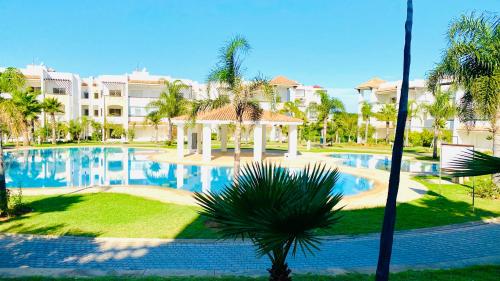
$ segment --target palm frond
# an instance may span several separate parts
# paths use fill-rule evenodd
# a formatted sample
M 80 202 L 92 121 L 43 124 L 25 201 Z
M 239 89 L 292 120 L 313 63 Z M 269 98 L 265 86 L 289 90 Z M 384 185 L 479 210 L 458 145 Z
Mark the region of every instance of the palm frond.
M 446 171 L 446 173 L 453 177 L 462 177 L 473 176 L 488 175 L 493 174 L 500 173 L 500 158 L 498 157 L 491 156 L 482 152 L 469 150 L 465 152 L 461 155 L 455 159 L 451 161 L 450 166 Z
M 293 172 L 286 168 L 267 163 L 255 163 L 246 165 L 242 168 L 238 181 L 227 187 L 220 193 L 196 193 L 195 197 L 202 209 L 201 214 L 213 220 L 219 225 L 218 231 L 225 238 L 249 238 L 254 242 L 258 254 L 263 255 L 279 251 L 288 253 L 287 247 L 292 247 L 292 255 L 299 248 L 303 251 L 312 252 L 320 242 L 316 230 L 331 227 L 339 218 L 336 206 L 343 196 L 332 192 L 339 176 L 338 171 L 329 169 L 322 165 L 309 166 L 301 171 Z

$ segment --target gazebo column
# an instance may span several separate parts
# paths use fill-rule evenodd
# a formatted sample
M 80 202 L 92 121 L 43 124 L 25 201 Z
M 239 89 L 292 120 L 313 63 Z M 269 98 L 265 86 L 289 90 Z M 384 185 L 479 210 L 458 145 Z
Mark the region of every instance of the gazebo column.
M 177 129 L 177 151 L 178 157 L 179 159 L 183 159 L 184 155 L 184 124 L 178 124 Z
M 272 125 L 271 127 L 270 136 L 270 140 L 274 142 L 275 140 L 276 142 L 276 136 L 277 134 L 276 129 L 276 125 Z
M 203 128 L 202 132 L 203 136 L 202 145 L 203 145 L 203 149 L 202 153 L 203 153 L 202 157 L 203 161 L 207 162 L 211 161 L 211 125 L 209 124 L 203 124 Z
M 262 161 L 263 145 L 263 125 L 259 124 L 255 126 L 253 131 L 254 137 L 254 158 L 253 156 L 254 161 Z
M 189 127 L 187 129 L 187 144 L 188 152 L 191 153 L 193 152 L 192 146 L 193 148 L 192 139 L 192 129 L 193 128 Z
M 201 124 L 197 124 L 196 127 L 197 138 L 196 147 L 196 154 L 201 154 L 202 152 L 202 126 Z
M 226 124 L 222 125 L 221 126 L 220 133 L 221 147 L 221 151 L 223 152 L 227 152 L 227 137 L 228 125 L 224 125 Z
M 297 155 L 297 125 L 290 125 L 289 128 L 289 138 L 288 157 L 291 158 L 295 158 Z

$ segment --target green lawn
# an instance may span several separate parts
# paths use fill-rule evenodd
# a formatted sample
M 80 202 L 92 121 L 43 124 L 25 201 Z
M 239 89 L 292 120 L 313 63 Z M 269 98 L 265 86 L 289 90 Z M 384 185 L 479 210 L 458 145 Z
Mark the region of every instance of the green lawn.
M 479 266 L 457 269 L 443 270 L 408 271 L 391 274 L 390 281 L 483 281 L 496 281 L 500 275 L 500 266 L 495 265 L 489 266 Z M 0 281 L 14 280 L 19 281 L 88 281 L 92 280 L 97 281 L 116 281 L 121 280 L 144 281 L 235 281 L 260 281 L 269 280 L 268 277 L 261 277 L 257 278 L 247 277 L 104 277 L 82 278 L 62 278 L 40 277 L 32 277 L 30 278 L 25 277 L 21 278 L 0 278 Z M 293 275 L 293 280 L 298 281 L 363 281 L 374 280 L 374 275 L 351 273 L 349 274 L 331 276 L 309 275 Z
M 35 211 L 27 215 L 7 222 L 0 223 L 0 232 L 65 235 L 74 235 L 112 237 L 183 238 L 217 238 L 217 234 L 212 230 L 205 227 L 205 220 L 197 214 L 198 207 L 184 206 L 164 203 L 123 194 L 100 193 L 78 195 L 25 197 L 25 199 Z M 436 226 L 459 223 L 500 216 L 500 200 L 492 200 L 476 198 L 476 209 L 473 213 L 470 204 L 471 198 L 468 194 L 468 188 L 460 185 L 446 185 L 430 184 L 422 177 L 417 179 L 429 188 L 429 192 L 421 198 L 411 202 L 399 204 L 396 228 L 402 230 Z M 355 210 L 347 210 L 340 212 L 343 216 L 339 223 L 330 229 L 321 231 L 320 235 L 351 234 L 357 234 L 379 232 L 381 225 L 384 209 L 380 207 Z

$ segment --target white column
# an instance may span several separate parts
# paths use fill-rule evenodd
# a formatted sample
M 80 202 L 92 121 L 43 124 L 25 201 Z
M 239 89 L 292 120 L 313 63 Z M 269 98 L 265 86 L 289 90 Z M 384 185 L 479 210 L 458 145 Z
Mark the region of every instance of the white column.
M 253 131 L 254 135 L 254 158 L 253 156 L 254 161 L 262 161 L 263 143 L 263 126 L 259 124 L 255 126 Z
M 227 150 L 227 132 L 228 128 L 227 125 L 221 125 L 220 134 L 221 146 L 221 150 L 222 152 L 226 152 Z
M 207 162 L 211 161 L 211 128 L 210 124 L 203 124 L 203 128 L 202 132 L 203 136 L 202 144 L 203 146 L 202 157 L 203 161 Z
M 272 142 L 276 141 L 276 125 L 272 125 L 271 128 L 270 137 L 270 141 L 274 141 Z
M 177 127 L 177 151 L 178 157 L 179 159 L 183 159 L 184 155 L 184 124 L 178 124 Z
M 202 152 L 202 125 L 198 124 L 196 125 L 197 141 L 196 152 L 197 154 L 201 154 Z
M 265 153 L 266 153 L 266 149 L 267 135 L 266 137 L 267 131 L 266 133 L 267 128 L 266 125 L 263 125 L 262 130 L 262 152 Z
M 297 125 L 290 125 L 289 128 L 289 150 L 288 152 L 289 158 L 295 158 L 297 155 Z
M 191 153 L 193 152 L 192 147 L 192 127 L 188 127 L 187 130 L 187 142 L 188 152 Z

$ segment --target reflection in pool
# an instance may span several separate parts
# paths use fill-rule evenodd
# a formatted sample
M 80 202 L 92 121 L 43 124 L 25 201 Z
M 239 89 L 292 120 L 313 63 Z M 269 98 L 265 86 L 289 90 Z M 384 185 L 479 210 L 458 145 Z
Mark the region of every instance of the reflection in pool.
M 142 149 L 111 147 L 82 147 L 79 148 L 41 149 L 5 152 L 5 162 L 7 187 L 13 188 L 18 187 L 29 188 L 52 187 L 79 187 L 116 185 L 168 187 L 192 191 L 220 191 L 231 182 L 233 168 L 229 167 L 186 165 L 151 161 L 150 157 L 160 152 L 152 149 Z M 345 195 L 352 195 L 369 189 L 374 185 L 371 180 L 342 173 L 335 191 L 343 191 Z
M 337 154 L 332 154 L 332 157 L 342 159 L 343 159 L 343 165 L 359 168 L 379 169 L 384 170 L 390 170 L 391 165 L 391 161 L 390 156 L 383 155 L 361 154 L 349 154 L 339 153 Z M 415 161 L 403 160 L 402 163 L 401 170 L 405 172 L 420 173 L 424 173 L 439 174 L 439 164 L 430 162 L 420 161 Z

